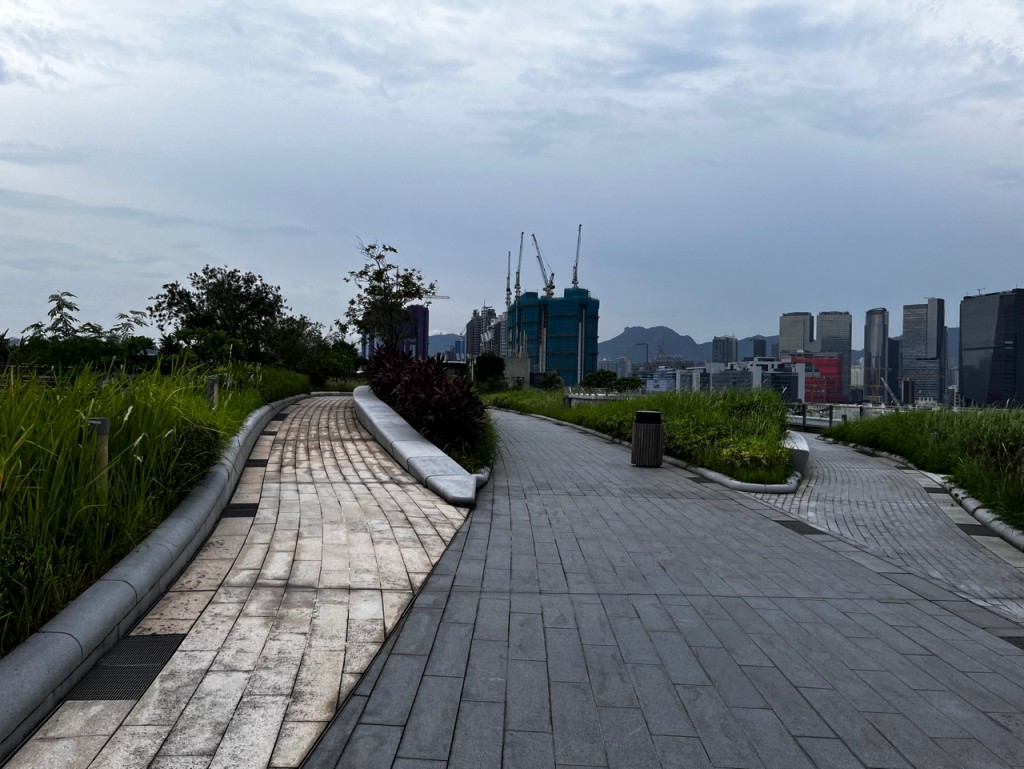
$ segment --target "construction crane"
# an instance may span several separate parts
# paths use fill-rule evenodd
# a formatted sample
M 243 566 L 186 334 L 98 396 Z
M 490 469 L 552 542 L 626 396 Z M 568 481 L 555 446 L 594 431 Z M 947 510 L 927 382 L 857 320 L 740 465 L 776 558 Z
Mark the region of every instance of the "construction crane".
M 572 282 L 572 286 L 574 289 L 579 287 L 578 280 L 578 268 L 580 252 L 582 229 L 582 224 L 579 224 L 576 256 L 573 268 Z
M 510 286 L 511 264 L 511 252 L 509 249 L 508 254 L 508 258 L 506 280 L 506 290 L 505 292 L 506 308 L 510 308 L 512 295 Z
M 522 261 L 524 240 L 524 232 L 521 233 L 519 252 L 519 257 L 517 267 L 515 283 L 515 300 L 518 301 L 521 296 L 521 288 L 520 277 Z
M 546 296 L 550 298 L 554 296 L 554 291 L 555 287 L 554 280 L 554 274 L 547 265 L 535 234 L 531 234 L 536 250 L 538 262 L 545 285 L 543 290 Z

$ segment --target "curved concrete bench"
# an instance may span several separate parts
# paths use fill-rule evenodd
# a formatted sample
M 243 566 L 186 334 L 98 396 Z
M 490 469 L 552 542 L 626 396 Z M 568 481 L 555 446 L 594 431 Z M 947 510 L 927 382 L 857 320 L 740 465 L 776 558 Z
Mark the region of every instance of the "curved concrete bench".
M 810 453 L 809 446 L 805 438 L 801 433 L 793 431 L 788 431 L 783 442 L 784 447 L 790 450 L 791 454 L 791 465 L 796 472 L 805 475 Z
M 360 386 L 354 390 L 356 414 L 359 421 L 397 462 L 425 486 L 453 505 L 471 508 L 475 506 L 477 488 L 486 481 L 486 473 L 471 474 L 414 429 L 389 406 L 375 396 L 369 386 Z
M 129 632 L 170 587 L 216 527 L 221 512 L 230 499 L 254 445 L 267 424 L 283 408 L 308 396 L 303 395 L 276 401 L 252 413 L 207 476 L 147 538 L 38 631 L 0 660 L 0 679 L 3 689 L 0 698 L 0 763 L 4 762 L 79 682 L 101 656 Z

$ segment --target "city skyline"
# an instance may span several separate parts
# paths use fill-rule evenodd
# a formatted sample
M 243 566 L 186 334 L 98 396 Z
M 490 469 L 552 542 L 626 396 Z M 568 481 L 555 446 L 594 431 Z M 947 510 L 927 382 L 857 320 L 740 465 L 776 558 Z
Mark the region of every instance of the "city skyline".
M 449 299 L 431 305 L 432 330 L 458 332 L 474 307 L 502 308 L 509 251 L 515 268 L 523 231 L 522 290 L 539 290 L 542 282 L 530 236 L 535 232 L 560 292 L 570 285 L 580 223 L 583 227 L 578 279 L 602 303 L 601 338 L 610 339 L 627 326 L 670 326 L 698 339 L 765 334 L 785 311 L 847 311 L 859 319 L 870 307 L 888 307 L 898 336 L 903 304 L 1018 288 L 1024 241 L 1024 167 L 1020 115 L 1024 108 L 1024 17 L 1014 0 L 983 4 L 885 2 L 772 4 L 751 0 L 714 7 L 685 3 L 454 3 L 326 5 L 307 0 L 214 6 L 192 0 L 174 4 L 9 0 L 0 10 L 0 326 L 13 334 L 46 316 L 48 295 L 66 290 L 78 295 L 79 319 L 110 326 L 116 313 L 145 307 L 161 287 L 209 264 L 254 271 L 281 289 L 293 309 L 325 324 L 342 315 L 352 288 L 341 281 L 359 262 L 359 239 L 394 244 L 401 265 L 418 267 Z M 857 321 L 853 347 L 863 346 Z

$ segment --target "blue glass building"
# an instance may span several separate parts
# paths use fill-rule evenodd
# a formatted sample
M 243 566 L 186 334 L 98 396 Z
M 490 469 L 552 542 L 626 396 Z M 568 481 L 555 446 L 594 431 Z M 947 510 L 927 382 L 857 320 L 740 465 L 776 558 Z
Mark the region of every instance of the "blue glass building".
M 509 357 L 516 357 L 520 351 L 530 359 L 531 374 L 557 373 L 566 386 L 576 386 L 585 375 L 597 370 L 599 302 L 588 290 L 579 288 L 566 288 L 562 297 L 541 296 L 536 292 L 527 292 L 509 306 L 507 323 Z

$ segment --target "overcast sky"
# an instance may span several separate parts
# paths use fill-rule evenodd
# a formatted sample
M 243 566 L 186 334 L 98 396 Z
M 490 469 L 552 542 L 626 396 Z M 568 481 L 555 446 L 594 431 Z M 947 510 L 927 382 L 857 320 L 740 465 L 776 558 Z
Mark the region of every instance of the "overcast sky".
M 962 295 L 1024 286 L 1024 5 L 1019 0 L 744 2 L 363 2 L 0 0 L 0 332 L 45 319 L 48 294 L 67 290 L 79 295 L 80 319 L 110 325 L 118 312 L 144 308 L 160 287 L 210 263 L 252 270 L 280 287 L 293 309 L 326 324 L 343 314 L 351 289 L 341 278 L 359 265 L 359 239 L 392 243 L 402 266 L 419 266 L 445 296 L 431 307 L 432 331 L 461 332 L 474 306 L 503 306 L 508 251 L 517 259 L 520 231 L 527 232 L 522 267 L 524 291 L 542 284 L 529 233 L 536 233 L 560 291 L 570 283 L 578 225 L 584 224 L 579 278 L 601 301 L 601 339 L 613 338 L 628 325 L 667 325 L 702 342 L 717 334 L 775 334 L 782 311 L 847 310 L 854 314 L 854 345 L 860 346 L 866 309 L 888 306 L 893 334 L 901 331 L 901 305 L 944 296 L 949 325 L 956 325 Z

